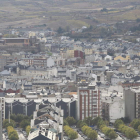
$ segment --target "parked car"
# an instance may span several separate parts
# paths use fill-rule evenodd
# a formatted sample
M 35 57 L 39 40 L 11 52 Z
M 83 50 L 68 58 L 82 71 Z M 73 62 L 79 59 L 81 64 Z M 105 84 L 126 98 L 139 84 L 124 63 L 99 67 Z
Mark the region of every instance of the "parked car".
M 100 135 L 101 138 L 104 138 L 105 136 L 102 132 Z

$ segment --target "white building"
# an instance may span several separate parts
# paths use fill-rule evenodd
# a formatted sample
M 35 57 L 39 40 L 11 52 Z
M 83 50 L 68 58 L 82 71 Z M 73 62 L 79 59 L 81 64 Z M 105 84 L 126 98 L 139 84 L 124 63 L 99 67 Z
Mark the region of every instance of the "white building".
M 114 121 L 120 118 L 124 118 L 125 116 L 125 104 L 123 96 L 123 92 L 120 91 L 122 90 L 121 87 L 116 86 L 116 91 L 115 88 L 111 87 L 110 86 L 110 89 L 106 90 L 104 90 L 106 89 L 102 90 L 102 100 L 103 118 L 104 118 L 113 123 L 116 122 Z M 109 90 L 112 88 L 113 89 L 115 90 L 111 91 Z

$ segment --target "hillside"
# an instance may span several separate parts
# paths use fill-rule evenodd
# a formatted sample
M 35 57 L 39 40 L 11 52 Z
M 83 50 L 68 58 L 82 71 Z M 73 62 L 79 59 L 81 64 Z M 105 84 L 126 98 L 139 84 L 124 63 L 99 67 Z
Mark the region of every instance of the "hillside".
M 15 27 L 23 27 L 36 25 L 40 26 L 46 24 L 44 25 L 48 25 L 45 27 L 50 27 L 56 29 L 60 26 L 65 27 L 69 27 L 67 26 L 74 28 L 81 27 L 84 25 L 88 26 L 91 25 L 96 25 L 100 23 L 108 23 L 110 24 L 118 22 L 124 20 L 134 20 L 138 18 L 140 18 L 140 1 L 138 0 L 23 0 L 0 0 L 0 28 L 2 29 L 6 28 L 10 26 Z M 103 12 L 99 11 L 103 8 L 107 8 L 109 12 Z

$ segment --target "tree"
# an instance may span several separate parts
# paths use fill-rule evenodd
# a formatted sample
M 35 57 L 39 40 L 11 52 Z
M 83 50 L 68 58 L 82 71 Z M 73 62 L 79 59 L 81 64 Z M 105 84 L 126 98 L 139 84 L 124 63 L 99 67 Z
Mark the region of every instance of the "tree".
M 83 122 L 80 124 L 80 128 L 84 127 L 82 126 L 87 126 L 87 124 Z
M 108 136 L 109 136 L 110 139 L 114 139 L 117 138 L 117 135 L 114 131 L 113 129 L 112 131 L 110 131 Z
M 73 130 L 73 129 L 66 125 L 64 127 L 65 134 L 66 133 L 70 139 L 74 139 L 78 138 L 78 136 L 77 132 Z
M 82 121 L 84 122 L 89 126 L 93 124 L 93 120 L 92 117 L 87 117 Z
M 77 125 L 77 126 L 79 129 L 82 122 L 83 124 L 83 121 L 82 120 L 78 120 Z
M 17 114 L 16 118 L 16 122 L 20 123 L 24 118 L 24 115 L 22 114 Z
M 97 125 L 99 129 L 101 125 L 105 125 L 105 123 L 102 119 L 100 120 L 99 120 L 97 124 Z
M 67 121 L 65 119 L 64 121 L 64 126 L 67 125 L 69 125 Z
M 11 140 L 18 140 L 19 138 L 17 133 L 12 126 L 8 126 L 7 129 L 8 134 L 8 138 Z
M 28 125 L 26 128 L 26 132 L 28 136 L 31 128 L 31 127 Z
M 30 126 L 30 121 L 28 120 L 22 120 L 20 124 L 20 127 L 24 129 L 24 131 L 29 124 Z
M 127 138 L 131 140 L 137 137 L 138 136 L 137 132 L 133 129 L 132 128 L 128 128 L 128 129 L 125 134 Z
M 120 127 L 118 126 L 125 123 L 120 119 L 119 119 L 115 121 L 114 126 L 114 127 L 118 129 Z
M 3 122 L 3 127 L 6 128 L 9 126 L 15 127 L 15 121 L 11 119 L 10 118 L 10 122 L 9 124 L 9 119 L 5 119 Z
M 81 129 L 84 134 L 86 134 L 86 130 L 88 129 L 88 126 L 83 126 Z
M 65 31 L 61 28 L 63 27 L 59 27 L 57 31 L 59 35 L 60 34 L 64 32 Z
M 17 133 L 14 129 L 14 131 L 10 132 L 9 137 L 10 140 L 18 140 L 19 138 Z
M 15 114 L 11 114 L 10 117 L 12 120 L 16 121 L 16 115 Z
M 131 126 L 135 129 L 138 129 L 138 127 L 140 124 L 140 120 L 139 119 L 135 119 L 131 122 Z
M 97 125 L 98 122 L 102 120 L 100 117 L 97 117 L 93 119 L 93 124 L 96 125 Z
M 138 127 L 138 131 L 140 132 L 140 124 Z
M 88 134 L 88 138 L 92 140 L 93 140 L 97 139 L 97 135 L 96 131 L 92 130 L 90 130 Z
M 74 139 L 78 138 L 78 136 L 77 132 L 71 130 L 69 133 L 69 135 L 68 135 L 70 139 Z
M 66 120 L 70 126 L 75 124 L 76 122 L 76 120 L 72 117 L 68 116 L 66 119 Z

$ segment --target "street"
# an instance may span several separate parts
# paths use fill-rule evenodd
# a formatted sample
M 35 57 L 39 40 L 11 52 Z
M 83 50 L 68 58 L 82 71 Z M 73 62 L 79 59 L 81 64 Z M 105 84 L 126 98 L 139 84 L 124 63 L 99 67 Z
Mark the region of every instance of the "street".
M 75 140 L 84 140 L 83 136 L 82 138 L 81 136 L 78 132 L 78 138 Z
M 22 133 L 18 130 L 16 129 L 17 132 L 19 137 L 19 140 L 26 140 L 26 139 L 23 134 L 24 133 Z

